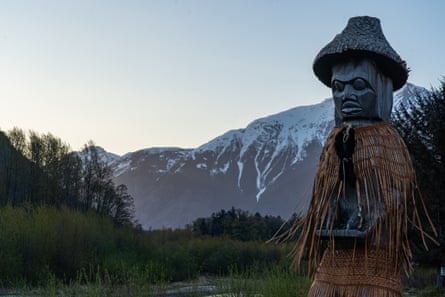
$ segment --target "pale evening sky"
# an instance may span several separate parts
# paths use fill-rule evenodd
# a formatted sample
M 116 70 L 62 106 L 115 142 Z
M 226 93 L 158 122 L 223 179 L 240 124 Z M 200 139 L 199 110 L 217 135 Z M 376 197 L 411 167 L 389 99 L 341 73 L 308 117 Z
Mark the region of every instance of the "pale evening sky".
M 315 104 L 330 96 L 330 91 L 313 76 L 312 63 L 317 52 L 342 30 L 351 16 L 368 15 L 380 18 L 384 33 L 391 44 L 412 70 L 408 81 L 427 88 L 436 87 L 445 73 L 445 1 L 375 1 L 229 0 L 70 0 L 0 0 L 0 130 L 7 131 L 14 127 L 56 135 L 77 151 L 90 139 L 112 153 L 122 154 L 144 148 L 164 146 L 196 147 L 231 129 L 242 128 L 255 119 L 302 105 Z

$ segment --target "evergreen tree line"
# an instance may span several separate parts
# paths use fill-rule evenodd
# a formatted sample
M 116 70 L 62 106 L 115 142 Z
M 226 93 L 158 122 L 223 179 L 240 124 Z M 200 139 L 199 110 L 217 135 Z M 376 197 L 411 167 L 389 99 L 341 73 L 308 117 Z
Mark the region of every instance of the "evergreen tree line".
M 267 215 L 263 217 L 260 213 L 251 214 L 246 211 L 232 207 L 230 210 L 221 210 L 218 212 L 214 213 L 209 217 L 196 219 L 192 225 L 193 234 L 197 236 L 213 236 L 211 237 L 225 236 L 235 240 L 246 241 L 266 241 L 272 238 L 275 234 L 285 222 L 280 216 L 276 217 Z M 293 223 L 290 221 L 283 227 L 289 226 Z M 285 231 L 283 228 L 281 231 Z
M 27 205 L 36 206 L 44 205 L 59 207 L 67 207 L 85 212 L 91 209 L 101 215 L 110 215 L 116 224 L 131 224 L 134 216 L 133 198 L 129 195 L 125 185 L 115 185 L 112 179 L 112 173 L 110 167 L 101 159 L 97 147 L 91 142 L 85 145 L 80 153 L 71 151 L 70 147 L 60 139 L 50 134 L 40 134 L 33 131 L 26 133 L 21 129 L 15 128 L 6 133 L 0 132 L 0 206 L 10 205 L 16 207 Z
M 393 123 L 403 138 L 410 152 L 420 189 L 431 218 L 438 232 L 439 240 L 441 247 L 432 245 L 432 251 L 423 254 L 424 260 L 430 263 L 441 264 L 445 264 L 445 219 L 445 132 L 445 77 L 440 82 L 440 86 L 431 90 L 427 95 L 423 94 L 419 94 L 412 100 L 399 106 L 393 115 Z M 420 246 L 419 241 L 413 240 L 414 247 Z

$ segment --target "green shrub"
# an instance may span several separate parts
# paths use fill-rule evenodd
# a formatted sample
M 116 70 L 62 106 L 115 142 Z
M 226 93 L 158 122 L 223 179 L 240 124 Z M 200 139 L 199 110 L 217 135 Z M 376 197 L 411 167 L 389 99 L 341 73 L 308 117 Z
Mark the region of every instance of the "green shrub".
M 202 274 L 220 276 L 229 274 L 234 267 L 240 271 L 247 271 L 256 267 L 267 267 L 283 261 L 287 254 L 287 249 L 282 246 L 268 245 L 262 242 L 244 242 L 223 237 L 193 237 L 191 230 L 167 230 L 147 232 L 135 229 L 129 226 L 116 226 L 110 217 L 99 215 L 92 210 L 86 213 L 70 209 L 41 206 L 16 208 L 5 206 L 0 211 L 0 286 L 15 286 L 19 284 L 44 285 L 54 278 L 67 284 L 80 281 L 85 283 L 100 280 L 107 280 L 117 285 L 128 283 L 154 283 L 192 279 Z

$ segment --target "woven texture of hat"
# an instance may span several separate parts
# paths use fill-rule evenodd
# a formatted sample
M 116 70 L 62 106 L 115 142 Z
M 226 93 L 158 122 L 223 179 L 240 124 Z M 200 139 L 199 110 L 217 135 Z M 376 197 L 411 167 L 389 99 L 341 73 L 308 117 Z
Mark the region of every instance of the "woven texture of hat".
M 355 17 L 350 19 L 344 30 L 333 39 L 331 43 L 324 47 L 317 56 L 316 60 L 321 57 L 330 54 L 335 54 L 342 53 L 349 50 L 359 50 L 378 53 L 378 54 L 383 55 L 399 63 L 403 62 L 401 58 L 391 46 L 385 37 L 381 29 L 380 22 L 377 18 L 369 17 Z
M 408 75 L 408 69 L 406 64 L 392 47 L 385 37 L 382 30 L 379 19 L 369 16 L 351 17 L 346 26 L 341 33 L 336 35 L 333 40 L 323 47 L 314 60 L 313 69 L 316 75 L 326 86 L 331 87 L 332 68 L 335 64 L 340 63 L 347 58 L 357 57 L 370 59 L 377 63 L 382 72 L 392 80 L 393 84 L 394 90 L 398 90 L 406 83 Z
M 332 250 L 327 249 L 314 277 L 314 280 L 308 294 L 308 297 L 360 297 L 364 296 L 369 297 L 401 297 L 401 286 L 399 273 L 394 268 L 394 261 L 382 251 L 358 249 Z

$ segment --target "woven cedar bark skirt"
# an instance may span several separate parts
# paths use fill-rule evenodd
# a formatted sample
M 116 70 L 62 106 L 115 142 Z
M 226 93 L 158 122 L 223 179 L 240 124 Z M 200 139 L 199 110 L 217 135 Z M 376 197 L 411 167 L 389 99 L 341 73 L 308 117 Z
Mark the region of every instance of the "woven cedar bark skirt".
M 379 251 L 371 249 L 344 249 L 332 251 L 333 250 L 326 250 L 314 276 L 314 280 L 308 293 L 308 297 L 401 297 L 400 269 L 397 268 L 395 261 L 388 258 L 383 250 Z

